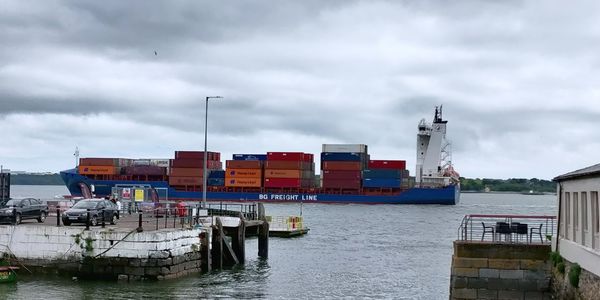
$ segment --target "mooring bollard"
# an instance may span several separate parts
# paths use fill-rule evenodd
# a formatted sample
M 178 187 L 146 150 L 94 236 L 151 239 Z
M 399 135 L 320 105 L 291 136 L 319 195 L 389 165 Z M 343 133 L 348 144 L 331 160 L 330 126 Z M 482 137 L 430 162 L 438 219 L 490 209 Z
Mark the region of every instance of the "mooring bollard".
M 87 209 L 86 222 L 86 229 L 84 230 L 89 230 L 90 228 L 90 209 Z
M 102 209 L 102 220 L 101 227 L 104 228 L 105 228 L 105 209 Z
M 141 232 L 143 231 L 142 222 L 142 212 L 139 212 L 138 215 L 138 225 L 137 232 Z
M 57 204 L 56 211 L 57 216 L 56 221 L 57 227 L 60 227 L 61 225 L 61 219 L 60 221 L 61 217 L 60 206 L 58 205 Z

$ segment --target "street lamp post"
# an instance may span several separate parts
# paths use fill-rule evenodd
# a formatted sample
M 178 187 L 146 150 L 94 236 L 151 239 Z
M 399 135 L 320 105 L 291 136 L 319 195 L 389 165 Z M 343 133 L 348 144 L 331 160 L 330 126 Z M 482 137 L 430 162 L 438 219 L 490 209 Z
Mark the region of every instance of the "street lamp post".
M 207 135 L 208 105 L 209 99 L 213 99 L 224 98 L 221 96 L 207 96 L 206 98 L 205 115 L 204 145 L 204 149 L 203 172 L 203 186 L 202 203 L 202 207 L 205 208 L 207 207 L 206 200 L 207 202 L 207 146 Z

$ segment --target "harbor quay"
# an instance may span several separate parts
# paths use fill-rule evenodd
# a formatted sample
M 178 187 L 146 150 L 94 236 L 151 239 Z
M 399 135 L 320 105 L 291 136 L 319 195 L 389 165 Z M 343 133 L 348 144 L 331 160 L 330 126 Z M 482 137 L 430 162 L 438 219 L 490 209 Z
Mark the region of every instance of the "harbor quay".
M 122 281 L 165 280 L 226 267 L 244 262 L 246 229 L 252 230 L 259 235 L 259 256 L 267 258 L 268 254 L 268 222 L 261 220 L 246 220 L 242 214 L 237 217 L 225 216 L 173 217 L 167 218 L 145 217 L 141 214 L 123 215 L 116 225 L 100 224 L 91 227 L 87 224 L 67 226 L 61 225 L 59 216 L 51 215 L 42 224 L 35 221 L 25 221 L 18 225 L 0 225 L 0 254 L 3 260 L 21 268 L 20 272 L 36 274 L 55 274 L 87 279 L 117 280 Z

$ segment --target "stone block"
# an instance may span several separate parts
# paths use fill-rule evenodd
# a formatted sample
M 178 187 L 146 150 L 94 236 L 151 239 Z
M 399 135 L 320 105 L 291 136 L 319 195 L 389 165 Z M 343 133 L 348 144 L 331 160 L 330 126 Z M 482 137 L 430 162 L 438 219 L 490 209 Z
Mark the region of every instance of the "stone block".
M 172 273 L 170 269 L 171 268 L 165 267 L 160 267 L 160 269 L 159 273 L 163 275 L 167 275 Z
M 523 270 L 499 270 L 499 277 L 505 279 L 523 279 Z
M 482 289 L 478 289 L 477 292 L 477 299 L 488 299 L 492 300 L 498 299 L 498 291 L 494 290 Z
M 524 294 L 524 299 L 529 300 L 542 300 L 546 299 L 543 297 L 545 296 L 543 292 L 538 292 L 526 291 Z
M 453 289 L 452 292 L 452 298 L 467 299 L 477 299 L 477 290 L 473 289 Z
M 501 290 L 499 291 L 498 292 L 498 299 L 501 300 L 524 300 L 524 292 L 515 290 Z
M 479 269 L 475 268 L 452 268 L 452 275 L 466 277 L 478 277 L 479 275 Z
M 125 267 L 124 270 L 125 273 L 131 276 L 131 275 L 136 276 L 143 276 L 145 272 L 144 273 L 144 268 L 138 267 Z
M 489 264 L 489 269 L 501 269 L 516 270 L 520 268 L 520 260 L 516 259 L 489 259 L 488 265 Z
M 486 289 L 488 286 L 488 278 L 468 278 L 467 287 L 467 288 L 478 289 Z
M 538 280 L 524 279 L 519 282 L 519 284 L 520 290 L 525 291 L 538 291 Z
M 547 262 L 540 260 L 521 259 L 523 260 L 520 260 L 520 269 L 527 270 L 544 270 L 548 264 Z
M 480 269 L 479 270 L 479 277 L 488 278 L 498 278 L 499 276 L 499 270 L 495 269 L 484 268 Z
M 452 266 L 456 268 L 486 268 L 488 265 L 488 259 L 484 258 L 466 258 L 458 257 L 454 256 L 453 259 Z M 199 244 L 198 247 L 200 246 Z
M 147 267 L 143 269 L 146 276 L 152 276 L 154 277 L 159 275 L 161 270 L 161 268 L 157 267 Z
M 519 288 L 520 279 L 513 279 L 493 278 L 489 278 L 488 281 L 488 289 L 493 290 L 515 290 Z
M 541 270 L 535 270 L 537 271 L 531 270 L 523 270 L 523 278 L 526 279 L 538 280 L 542 280 L 550 276 L 550 275 L 549 271 L 547 274 L 545 271 Z

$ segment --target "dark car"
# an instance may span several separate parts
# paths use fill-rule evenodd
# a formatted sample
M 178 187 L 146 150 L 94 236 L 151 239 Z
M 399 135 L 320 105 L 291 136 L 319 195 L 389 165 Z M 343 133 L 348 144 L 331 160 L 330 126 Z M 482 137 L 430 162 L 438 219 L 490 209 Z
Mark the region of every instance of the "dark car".
M 87 223 L 87 212 L 90 211 L 90 225 L 95 226 L 104 219 L 104 221 L 114 225 L 116 224 L 119 217 L 119 212 L 116 204 L 110 201 L 102 199 L 88 199 L 84 200 L 80 200 L 69 209 L 65 211 L 61 218 L 64 225 L 68 226 L 74 223 Z
M 44 222 L 48 214 L 48 205 L 42 202 L 41 200 L 32 198 L 27 198 L 23 199 L 12 199 L 7 201 L 0 209 L 0 222 L 7 222 L 19 224 L 26 219 L 36 219 L 40 223 Z

